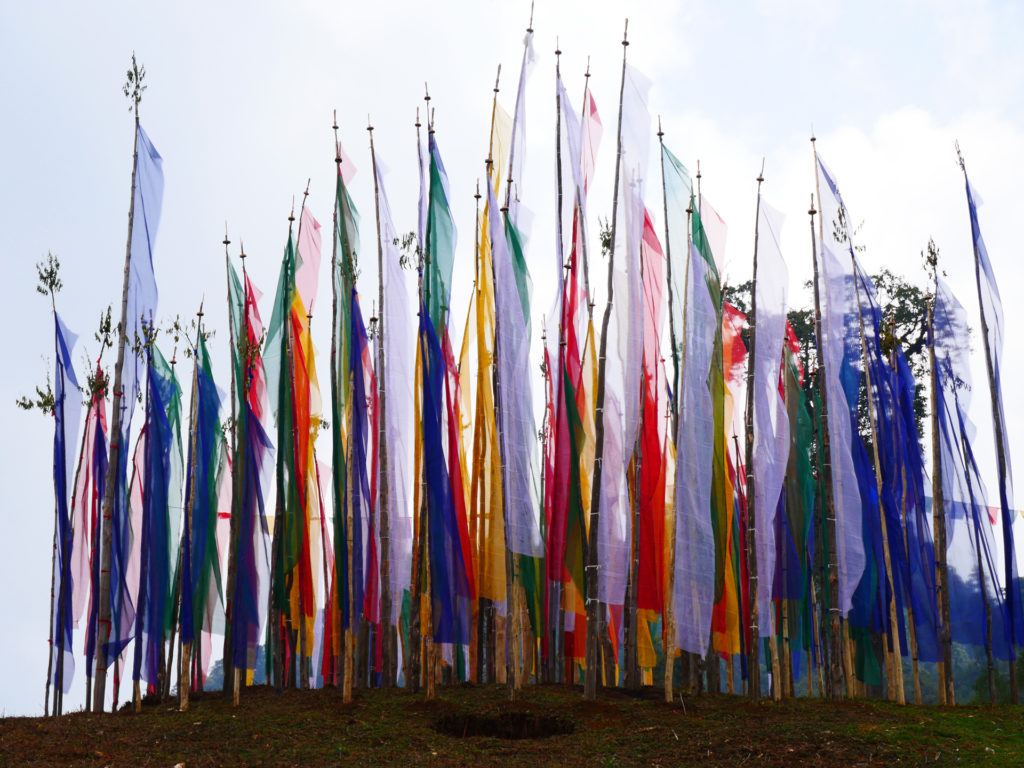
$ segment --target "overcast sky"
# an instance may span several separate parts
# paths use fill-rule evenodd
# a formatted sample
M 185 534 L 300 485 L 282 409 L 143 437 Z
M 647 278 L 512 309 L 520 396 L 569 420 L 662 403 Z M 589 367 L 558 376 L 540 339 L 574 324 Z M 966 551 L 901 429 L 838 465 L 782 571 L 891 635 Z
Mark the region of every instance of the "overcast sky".
M 34 291 L 36 263 L 51 250 L 61 258 L 65 286 L 57 305 L 92 357 L 98 350 L 91 337 L 100 310 L 120 299 L 131 169 L 132 119 L 120 90 L 133 49 L 147 70 L 142 122 L 164 159 L 166 187 L 155 261 L 162 317 L 191 316 L 206 296 L 208 325 L 220 331 L 214 345 L 216 376 L 227 375 L 223 245 L 225 220 L 234 244 L 244 238 L 251 278 L 272 295 L 292 200 L 311 178 L 309 207 L 329 232 L 333 191 L 332 110 L 337 109 L 342 141 L 358 170 L 350 189 L 363 218 L 362 250 L 374 254 L 372 179 L 365 126 L 371 116 L 399 232 L 416 228 L 415 112 L 428 80 L 460 235 L 453 312 L 461 329 L 472 266 L 474 184 L 483 171 L 495 69 L 503 64 L 501 100 L 510 113 L 530 3 L 485 0 L 367 3 L 298 1 L 270 10 L 242 2 L 151 4 L 7 3 L 0 6 L 0 89 L 6 118 L 0 122 L 0 229 L 4 234 L 0 304 L 8 324 L 7 375 L 0 379 L 0 513 L 4 528 L 0 540 L 0 709 L 7 714 L 41 714 L 45 676 L 49 574 L 53 518 L 50 420 L 18 410 L 13 401 L 44 379 L 53 345 L 48 303 Z M 790 269 L 792 303 L 805 301 L 799 286 L 811 276 L 806 213 L 814 182 L 810 138 L 812 127 L 860 231 L 868 270 L 886 266 L 923 285 L 919 252 L 933 236 L 954 289 L 978 325 L 966 198 L 953 147 L 958 138 L 981 199 L 981 222 L 1006 307 L 1006 412 L 1011 442 L 1024 433 L 1024 406 L 1014 394 L 1024 371 L 1017 330 L 1024 319 L 1018 232 L 1024 209 L 1019 176 L 1024 164 L 1024 7 L 1016 3 L 955 0 L 679 2 L 646 3 L 561 1 L 537 3 L 534 20 L 537 61 L 527 96 L 527 165 L 519 196 L 536 217 L 527 258 L 537 290 L 534 329 L 548 304 L 553 271 L 554 52 L 558 38 L 564 81 L 578 109 L 589 55 L 594 95 L 606 129 L 589 208 L 592 217 L 609 215 L 623 19 L 629 15 L 629 60 L 653 80 L 649 110 L 662 118 L 667 146 L 693 170 L 700 159 L 705 194 L 729 225 L 727 278 L 736 283 L 749 275 L 758 170 L 765 157 L 764 197 L 787 216 L 782 245 Z M 986 390 L 976 363 L 975 421 L 988 484 L 995 488 Z M 366 259 L 359 285 L 367 304 L 376 291 L 374 259 Z M 328 345 L 327 312 L 313 319 L 320 349 Z M 82 705 L 82 665 L 66 710 Z M 660 227 L 660 194 L 649 201 Z

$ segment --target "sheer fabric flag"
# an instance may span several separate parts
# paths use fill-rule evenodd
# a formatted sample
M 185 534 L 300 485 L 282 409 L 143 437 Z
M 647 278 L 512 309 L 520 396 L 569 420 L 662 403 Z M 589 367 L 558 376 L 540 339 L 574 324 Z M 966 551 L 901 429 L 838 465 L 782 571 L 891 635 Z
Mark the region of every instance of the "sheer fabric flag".
M 660 614 L 664 606 L 665 463 L 663 453 L 663 442 L 666 430 L 661 406 L 665 392 L 664 367 L 661 363 L 660 341 L 665 313 L 664 255 L 648 211 L 644 208 L 641 247 L 641 258 L 643 302 L 642 398 L 641 461 L 637 480 L 640 492 L 638 518 L 640 529 L 638 533 L 639 550 L 637 602 L 638 608 Z
M 144 469 L 140 477 L 142 494 L 141 529 L 137 529 L 140 543 L 140 574 L 136 614 L 135 641 L 132 679 L 154 685 L 158 682 L 173 571 L 172 552 L 177 552 L 177 542 L 171 538 L 171 485 L 174 474 L 172 463 L 175 457 L 173 451 L 180 413 L 180 390 L 171 368 L 154 346 L 150 351 L 147 385 L 145 436 L 142 458 Z M 183 591 L 182 604 L 188 599 Z
M 64 693 L 68 693 L 74 674 L 74 661 L 72 641 L 73 610 L 72 599 L 74 589 L 71 570 L 72 540 L 73 532 L 69 506 L 81 406 L 81 401 L 71 356 L 77 337 L 67 329 L 58 314 L 54 311 L 56 368 L 53 412 L 55 426 L 53 456 L 53 469 L 56 523 L 52 605 L 51 652 L 52 668 L 56 671 L 55 684 Z
M 397 624 L 401 612 L 403 592 L 410 588 L 413 540 L 412 475 L 412 415 L 415 346 L 408 280 L 402 266 L 390 207 L 385 190 L 383 175 L 378 161 L 376 168 L 384 259 L 384 300 L 383 315 L 386 319 L 384 388 L 387 401 L 387 420 L 385 431 L 388 442 L 388 508 L 390 532 L 389 564 L 392 596 L 392 621 Z
M 675 505 L 676 523 L 676 555 L 673 603 L 677 645 L 682 650 L 703 656 L 707 652 L 715 590 L 715 543 L 711 520 L 711 489 L 714 423 L 712 397 L 707 385 L 717 325 L 717 314 L 707 287 L 706 264 L 695 248 L 691 246 L 686 299 L 686 357 L 680 388 L 680 415 L 676 451 Z
M 673 367 L 670 388 L 675 397 L 682 385 L 679 380 L 684 340 L 684 306 L 687 293 L 686 280 L 686 266 L 688 255 L 687 212 L 693 193 L 692 184 L 688 170 L 667 147 L 663 147 L 661 160 L 667 221 L 666 226 L 667 232 L 666 253 L 671 262 L 671 279 L 669 289 L 674 299 L 671 307 L 672 323 L 676 331 L 675 347 L 670 351 Z
M 321 259 L 321 225 L 312 214 L 309 208 L 303 207 L 301 215 L 297 248 L 296 272 L 295 276 L 296 288 L 309 314 L 313 314 L 317 292 Z
M 192 642 L 203 627 L 211 581 L 219 582 L 219 568 L 216 545 L 217 501 L 217 472 L 223 441 L 219 418 L 221 399 L 213 379 L 212 369 L 204 338 L 201 333 L 196 349 L 196 404 L 193 411 L 196 422 L 193 426 L 190 474 L 186 491 L 190 509 L 188 545 L 182 584 L 182 639 L 184 643 Z
M 350 326 L 352 331 L 350 365 L 350 374 L 352 383 L 351 424 L 352 463 L 351 472 L 352 484 L 349 489 L 353 523 L 352 540 L 353 573 L 352 597 L 356 611 L 356 622 L 364 616 L 369 619 L 380 618 L 366 613 L 366 593 L 374 594 L 377 584 L 372 567 L 375 563 L 374 532 L 372 511 L 375 505 L 371 485 L 372 437 L 371 428 L 375 417 L 373 406 L 376 391 L 368 341 L 362 316 L 357 292 L 353 287 L 350 298 L 351 315 Z
M 822 345 L 827 377 L 826 385 L 829 407 L 829 428 L 833 494 L 836 522 L 840 612 L 845 617 L 852 608 L 853 596 L 866 566 L 862 525 L 862 502 L 851 447 L 856 434 L 856 393 L 859 382 L 860 341 L 852 271 L 847 259 L 836 258 L 836 249 L 850 247 L 835 240 L 832 233 L 846 214 L 833 179 L 819 157 L 818 162 L 821 213 L 827 234 L 819 249 L 819 268 L 822 284 Z
M 157 291 L 153 266 L 153 250 L 162 208 L 163 182 L 162 159 L 141 125 L 137 123 L 135 184 L 133 190 L 134 220 L 130 249 L 128 293 L 126 299 L 126 338 L 128 344 L 144 336 L 142 324 L 151 320 L 157 306 Z M 118 464 L 115 475 L 115 487 L 113 496 L 110 594 L 111 624 L 108 643 L 102 650 L 103 666 L 108 666 L 130 640 L 135 607 L 129 591 L 128 572 L 132 538 L 128 507 L 128 446 L 130 442 L 132 416 L 140 387 L 141 373 L 145 363 L 138 353 L 127 349 L 122 373 L 122 390 L 119 402 L 123 409 L 120 425 Z
M 92 494 L 90 508 L 87 514 L 88 519 L 89 541 L 98 543 L 87 550 L 90 554 L 88 583 L 90 588 L 85 644 L 86 676 L 91 679 L 93 674 L 93 663 L 96 658 L 97 626 L 99 609 L 100 557 L 98 542 L 100 534 L 100 520 L 108 467 L 107 428 L 105 414 L 105 400 L 103 396 L 96 395 L 94 409 L 99 425 L 96 431 L 95 438 L 89 445 L 88 450 L 92 452 L 91 477 Z M 76 542 L 84 547 L 84 537 L 76 537 Z M 85 587 L 86 581 L 74 584 L 76 589 Z
M 511 256 L 492 187 L 488 183 L 488 208 L 495 278 L 497 325 L 500 335 L 497 342 L 498 372 L 501 388 L 502 450 L 508 545 L 512 552 L 538 558 L 544 556 L 537 516 L 539 487 L 536 457 L 536 431 L 534 423 L 529 359 L 530 343 L 516 272 L 525 270 L 525 264 L 514 264 Z
M 950 627 L 953 641 L 981 647 L 986 646 L 986 609 L 990 610 L 992 649 L 996 658 L 1007 660 L 1012 652 L 1002 577 L 1003 571 L 998 565 L 995 536 L 988 515 L 984 491 L 971 443 L 974 427 L 968 416 L 971 396 L 971 382 L 967 343 L 969 336 L 966 313 L 943 280 L 939 279 L 936 286 L 932 342 L 935 348 L 937 412 L 940 425 L 940 451 L 947 532 L 947 561 L 949 568 Z
M 431 130 L 429 137 L 429 202 L 426 226 L 426 246 L 427 262 L 424 273 L 425 288 L 430 318 L 439 336 L 447 326 L 446 318 L 452 278 L 456 237 L 456 231 L 449 207 L 450 194 L 448 188 L 448 180 L 435 137 Z
M 95 540 L 94 529 L 98 520 L 99 508 L 102 502 L 102 479 L 98 474 L 101 453 L 103 467 L 106 467 L 106 426 L 105 399 L 101 393 L 96 393 L 92 397 L 87 411 L 76 482 L 72 498 L 71 514 L 73 518 L 74 533 L 71 557 L 71 571 L 73 587 L 72 614 L 74 626 L 78 627 L 91 593 L 91 553 Z M 101 367 L 97 366 L 97 382 L 103 376 Z
M 258 293 L 246 274 L 242 312 L 242 338 L 244 342 L 235 353 L 242 356 L 236 365 L 241 372 L 242 392 L 239 443 L 242 450 L 241 460 L 235 470 L 242 474 L 241 487 L 242 492 L 236 588 L 232 603 L 232 650 L 234 667 L 244 670 L 255 670 L 257 648 L 266 628 L 266 608 L 269 596 L 270 572 L 269 531 L 266 515 L 265 494 L 273 449 L 260 417 L 267 413 L 265 378 L 259 344 L 263 336 L 263 328 L 257 305 Z
M 150 321 L 156 309 L 158 296 L 153 263 L 153 251 L 161 214 L 164 182 L 161 156 L 140 124 L 137 124 L 136 145 L 137 162 L 134 189 L 134 217 L 132 231 L 126 318 L 127 322 L 126 332 L 129 345 L 136 338 L 143 338 L 142 323 Z M 122 420 L 122 432 L 127 436 L 145 362 L 138 353 L 132 352 L 126 359 L 122 374 L 123 402 L 126 407 Z
M 1008 553 L 1016 553 L 1013 526 L 1016 515 L 1013 509 L 1012 463 L 1001 388 L 1001 360 L 1003 348 L 1003 315 L 1001 297 L 978 221 L 977 204 L 965 171 L 965 183 L 971 222 L 972 238 L 976 260 L 976 273 L 981 309 L 987 332 L 987 348 L 991 357 L 992 376 L 990 385 L 993 389 L 994 415 L 1001 429 L 1004 469 L 997 477 L 1000 497 L 1002 529 L 1002 546 L 1004 553 L 1004 582 L 1007 586 L 1006 603 L 1010 618 L 1011 643 L 1015 647 L 1024 642 L 1024 608 L 1016 558 Z
M 525 111 L 526 101 L 525 97 L 526 85 L 534 64 L 535 58 L 532 42 L 534 33 L 530 30 L 526 34 L 513 118 L 512 137 L 509 156 L 510 174 L 517 188 L 516 193 L 509 198 L 508 219 L 517 226 L 521 226 L 519 210 L 523 187 L 523 169 L 525 165 L 526 138 L 525 131 Z
M 779 372 L 786 329 L 786 307 L 788 272 L 778 241 L 784 219 L 780 213 L 761 199 L 759 216 L 758 271 L 756 289 L 754 397 L 754 428 L 753 469 L 757 560 L 759 633 L 761 637 L 769 637 L 774 630 L 772 620 L 772 587 L 776 561 L 775 517 L 787 464 L 790 444 L 790 431 L 786 406 L 779 389 Z
M 615 291 L 617 313 L 619 352 L 623 367 L 623 386 L 624 444 L 628 450 L 635 444 L 640 419 L 643 342 L 643 293 L 640 250 L 643 237 L 645 208 L 643 202 L 649 151 L 650 117 L 647 104 L 651 82 L 642 74 L 627 64 L 623 92 L 620 166 L 616 233 L 617 275 Z
M 460 539 L 445 456 L 442 426 L 443 389 L 446 365 L 441 347 L 426 307 L 421 304 L 419 336 L 423 386 L 423 454 L 427 481 L 428 529 L 427 534 L 432 608 L 433 640 L 440 643 L 467 642 L 468 638 L 467 626 L 458 620 L 459 598 L 470 598 L 470 590 Z

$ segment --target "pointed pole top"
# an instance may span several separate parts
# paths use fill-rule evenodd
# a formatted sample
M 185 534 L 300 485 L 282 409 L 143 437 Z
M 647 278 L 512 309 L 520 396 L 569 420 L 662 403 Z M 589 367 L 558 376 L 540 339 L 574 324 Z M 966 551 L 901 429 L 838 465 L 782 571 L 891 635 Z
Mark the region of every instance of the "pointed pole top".
M 424 82 L 425 90 L 425 95 L 424 99 L 427 103 L 428 102 L 432 99 L 429 93 L 429 87 L 427 81 Z
M 757 180 L 759 186 L 764 181 L 763 172 L 764 174 L 765 159 L 766 158 L 762 157 L 762 161 L 761 170 L 756 180 Z
M 658 131 L 656 135 L 659 137 L 659 141 L 661 141 L 664 134 L 662 129 L 661 116 L 659 113 L 658 118 Z
M 812 221 L 814 216 L 817 212 L 815 208 L 814 201 L 814 194 L 812 193 L 810 197 L 810 207 L 807 213 L 812 217 Z
M 244 265 L 244 260 L 247 256 L 247 255 L 244 250 L 244 241 L 240 240 L 240 259 L 242 259 Z
M 698 158 L 697 163 L 697 169 L 696 178 L 699 180 L 702 176 L 700 166 L 700 161 Z
M 477 178 L 476 183 L 476 191 L 474 197 L 478 202 L 481 197 L 480 191 L 479 178 Z
M 965 163 L 959 144 L 958 140 L 955 140 L 955 148 L 957 155 L 958 160 L 958 164 L 961 170 L 966 174 L 966 170 Z
M 228 230 L 227 221 L 225 221 L 225 237 L 223 241 L 222 241 L 225 247 L 227 251 L 227 247 L 231 242 L 228 236 Z
M 334 119 L 333 121 L 332 128 L 334 133 L 335 149 L 335 162 L 338 167 L 340 173 L 340 164 L 342 163 L 340 142 L 338 136 L 338 131 L 337 114 L 336 109 L 332 111 Z
M 628 36 L 628 18 L 625 19 L 623 38 L 622 45 L 625 47 L 629 45 Z
M 561 54 L 559 38 L 560 37 L 556 36 L 556 47 L 555 52 L 556 58 L 561 56 Z
M 306 198 L 308 198 L 309 193 L 309 189 L 311 181 L 311 178 L 307 178 L 307 184 L 305 190 L 303 194 L 303 207 L 305 206 Z
M 370 134 L 370 139 L 372 143 L 372 131 L 375 130 L 368 112 L 367 119 L 367 130 Z
M 292 199 L 291 210 L 289 215 L 288 220 L 290 224 L 295 221 L 294 212 L 295 198 L 293 194 Z
M 587 65 L 586 69 L 585 74 L 584 73 L 585 78 L 589 79 L 591 75 L 590 70 L 590 57 L 588 54 L 587 61 Z
M 417 105 L 416 110 L 416 116 L 415 125 L 416 129 L 421 127 L 419 111 L 419 107 Z
M 533 33 L 533 27 L 534 4 L 533 0 L 531 0 L 531 5 L 529 23 L 526 31 L 529 35 Z
M 495 83 L 493 90 L 496 95 L 499 91 L 499 86 L 501 70 L 501 64 L 499 63 L 497 67 L 497 71 Z

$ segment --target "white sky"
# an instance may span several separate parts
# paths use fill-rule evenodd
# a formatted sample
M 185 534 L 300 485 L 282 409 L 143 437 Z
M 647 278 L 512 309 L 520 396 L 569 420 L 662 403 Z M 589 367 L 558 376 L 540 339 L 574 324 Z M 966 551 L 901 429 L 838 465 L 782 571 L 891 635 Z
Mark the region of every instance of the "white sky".
M 273 293 L 291 202 L 311 179 L 309 206 L 329 233 L 333 188 L 332 108 L 338 110 L 342 141 L 358 170 L 351 191 L 362 216 L 364 305 L 376 296 L 372 185 L 365 125 L 370 114 L 399 232 L 416 228 L 415 112 L 429 80 L 439 143 L 449 174 L 460 241 L 455 270 L 471 275 L 474 182 L 482 174 L 495 69 L 503 64 L 501 100 L 510 113 L 529 6 L 525 1 L 323 3 L 301 0 L 271 11 L 241 2 L 144 4 L 6 3 L 0 6 L 0 93 L 3 99 L 0 229 L 5 235 L 0 304 L 9 320 L 7 360 L 15 373 L 0 380 L 0 491 L 3 534 L 0 538 L 0 711 L 13 715 L 41 713 L 45 675 L 49 573 L 52 536 L 51 421 L 16 409 L 13 401 L 43 380 L 53 348 L 48 303 L 34 292 L 35 264 L 50 250 L 61 257 L 65 287 L 57 306 L 93 356 L 97 350 L 91 336 L 100 310 L 120 298 L 131 168 L 132 121 L 120 88 L 133 49 L 148 71 L 142 123 L 164 158 L 166 188 L 155 257 L 161 316 L 192 315 L 205 294 L 209 326 L 222 330 L 214 346 L 216 374 L 227 372 L 222 238 L 226 219 L 236 254 L 239 236 L 245 240 L 250 274 L 264 293 Z M 1013 395 L 1024 369 L 1015 332 L 1024 319 L 1016 229 L 1024 214 L 1018 175 L 1024 164 L 1024 50 L 1016 37 L 1024 26 L 1024 7 L 1008 2 L 933 0 L 845 3 L 834 0 L 639 3 L 562 1 L 537 3 L 534 21 L 537 62 L 528 92 L 526 173 L 520 198 L 536 215 L 528 258 L 537 292 L 534 329 L 550 301 L 553 265 L 554 54 L 556 35 L 562 50 L 562 73 L 576 108 L 580 106 L 587 56 L 591 56 L 591 85 L 606 129 L 589 213 L 608 217 L 623 19 L 630 16 L 630 61 L 652 79 L 651 116 L 662 115 L 666 143 L 693 171 L 700 158 L 705 193 L 729 225 L 727 278 L 736 283 L 749 275 L 757 172 L 766 157 L 764 197 L 788 216 L 782 244 L 791 275 L 791 302 L 804 302 L 798 286 L 811 275 L 806 213 L 813 184 L 810 131 L 840 183 L 872 271 L 885 266 L 923 283 L 919 252 L 934 236 L 954 289 L 978 326 L 966 199 L 952 143 L 958 138 L 983 205 L 981 222 L 1006 307 L 1006 412 L 1011 441 L 1024 431 L 1024 405 Z M 994 488 L 990 422 L 982 369 L 976 364 L 975 422 L 988 485 Z M 469 282 L 457 279 L 452 313 L 460 330 Z M 327 312 L 313 319 L 321 350 L 328 347 Z M 82 705 L 82 667 L 66 708 Z M 660 225 L 660 192 L 648 200 Z

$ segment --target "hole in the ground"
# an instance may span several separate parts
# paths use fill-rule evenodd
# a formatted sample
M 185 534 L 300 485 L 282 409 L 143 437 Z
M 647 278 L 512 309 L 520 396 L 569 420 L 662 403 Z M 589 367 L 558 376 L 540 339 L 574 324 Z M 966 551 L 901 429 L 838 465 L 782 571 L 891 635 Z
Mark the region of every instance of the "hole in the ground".
M 436 731 L 457 738 L 480 736 L 485 736 L 509 739 L 542 738 L 551 736 L 572 733 L 575 727 L 573 721 L 563 717 L 545 716 L 523 711 L 509 711 L 493 714 L 461 713 L 450 713 L 442 716 L 433 724 Z

